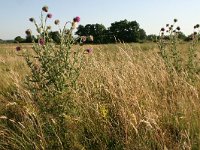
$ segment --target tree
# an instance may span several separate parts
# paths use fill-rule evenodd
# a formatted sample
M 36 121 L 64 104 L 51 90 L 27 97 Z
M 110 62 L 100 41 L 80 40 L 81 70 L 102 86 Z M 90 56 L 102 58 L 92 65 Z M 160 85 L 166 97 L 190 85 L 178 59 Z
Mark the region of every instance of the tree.
M 182 32 L 179 32 L 178 34 L 178 38 L 182 40 L 184 40 L 188 37 Z
M 76 34 L 80 36 L 86 36 L 93 35 L 94 39 L 94 43 L 112 43 L 117 41 L 130 42 L 137 42 L 142 41 L 146 39 L 146 34 L 144 30 L 140 28 L 138 23 L 135 21 L 131 21 L 123 20 L 121 21 L 112 23 L 110 27 L 107 30 L 104 25 L 100 24 L 88 24 L 84 26 L 83 25 L 79 25 L 79 26 L 77 29 L 77 30 Z
M 33 35 L 27 35 L 25 41 L 27 43 L 31 43 L 37 40 L 36 39 Z
M 16 36 L 14 40 L 16 43 L 20 43 L 24 42 L 24 40 L 21 36 L 17 36 L 17 38 Z
M 144 30 L 140 29 L 139 25 L 136 21 L 132 21 L 130 22 L 126 20 L 122 20 L 122 21 L 112 23 L 110 28 L 109 28 L 111 32 L 116 39 L 117 40 L 125 42 L 138 42 L 139 40 L 143 40 L 146 36 L 146 32 L 145 34 Z
M 104 39 L 104 34 L 106 29 L 104 25 L 100 24 L 88 24 L 85 26 L 79 25 L 79 28 L 78 26 L 76 34 L 80 36 L 88 36 L 92 35 L 94 37 L 94 41 L 92 42 L 97 43 L 103 43 Z
M 152 42 L 156 42 L 158 38 L 158 36 L 154 34 L 151 34 L 147 36 L 146 39 L 147 40 Z
M 1 38 L 0 41 L 0 43 L 3 43 L 4 42 Z
M 58 31 L 53 31 L 55 32 L 50 32 L 49 35 L 50 38 L 53 39 L 54 42 L 58 44 L 60 43 L 60 39 L 61 39 L 60 35 Z
M 146 40 L 147 34 L 146 36 L 146 32 L 142 29 L 139 29 L 138 33 L 139 31 L 139 38 L 138 36 L 139 40 L 143 41 L 141 40 Z

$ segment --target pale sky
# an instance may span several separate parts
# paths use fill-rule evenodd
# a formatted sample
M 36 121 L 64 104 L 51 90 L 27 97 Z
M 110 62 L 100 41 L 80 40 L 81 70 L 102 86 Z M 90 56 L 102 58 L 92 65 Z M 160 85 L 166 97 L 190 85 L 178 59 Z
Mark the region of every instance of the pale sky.
M 178 18 L 178 24 L 181 28 L 183 32 L 187 35 L 193 32 L 193 26 L 198 23 L 200 23 L 200 0 L 0 0 L 0 39 L 14 39 L 17 35 L 25 37 L 24 31 L 29 28 L 33 30 L 35 29 L 33 25 L 29 20 L 30 16 L 39 19 L 41 8 L 45 5 L 49 5 L 49 12 L 53 13 L 53 18 L 49 22 L 52 26 L 55 19 L 60 19 L 63 23 L 67 21 L 71 20 L 76 16 L 80 16 L 81 18 L 80 24 L 84 25 L 88 24 L 92 24 L 99 23 L 109 27 L 111 23 L 122 20 L 126 19 L 129 21 L 133 21 L 135 20 L 141 25 L 139 26 L 145 30 L 147 34 L 158 34 L 160 28 L 164 26 L 168 23 L 172 23 L 174 18 Z

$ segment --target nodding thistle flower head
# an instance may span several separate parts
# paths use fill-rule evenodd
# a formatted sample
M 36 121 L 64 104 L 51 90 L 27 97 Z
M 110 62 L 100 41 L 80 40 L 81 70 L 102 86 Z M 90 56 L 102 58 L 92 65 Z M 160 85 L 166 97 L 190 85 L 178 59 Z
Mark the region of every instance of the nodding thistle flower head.
M 28 29 L 24 32 L 28 35 L 31 35 L 32 31 L 29 29 Z
M 54 21 L 55 25 L 57 25 L 61 22 L 57 19 Z
M 178 20 L 176 19 L 174 19 L 175 24 Z
M 16 51 L 20 51 L 21 49 L 20 45 L 19 47 L 18 45 L 16 48 Z
M 29 18 L 29 19 L 30 22 L 34 22 L 35 19 L 33 18 Z
M 161 28 L 160 32 L 161 31 L 164 32 L 165 30 L 165 28 Z
M 180 30 L 180 28 L 179 26 L 176 28 L 179 32 Z
M 47 18 L 52 18 L 52 14 L 50 13 L 48 13 L 47 16 Z
M 199 24 L 198 24 L 194 27 L 199 28 L 200 26 Z
M 80 22 L 80 17 L 78 16 L 74 18 L 73 21 L 76 22 Z
M 45 6 L 41 9 L 45 12 L 48 12 L 48 6 Z

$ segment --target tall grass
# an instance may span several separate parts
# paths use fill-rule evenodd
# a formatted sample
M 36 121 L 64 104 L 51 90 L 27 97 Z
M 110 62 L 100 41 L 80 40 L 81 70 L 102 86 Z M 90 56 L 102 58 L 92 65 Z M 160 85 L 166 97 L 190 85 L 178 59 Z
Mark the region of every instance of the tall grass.
M 39 109 L 35 103 L 32 96 L 28 90 L 24 88 L 23 77 L 29 72 L 23 59 L 16 57 L 11 47 L 7 47 L 1 46 L 1 60 L 0 64 L 1 80 L 0 84 L 1 94 L 0 125 L 0 149 L 102 149 L 168 149 L 192 149 L 196 150 L 200 148 L 200 119 L 199 102 L 200 82 L 198 73 L 194 84 L 188 81 L 189 74 L 183 70 L 181 75 L 173 71 L 173 79 L 166 65 L 166 63 L 160 55 L 159 50 L 156 45 L 152 44 L 133 44 L 101 45 L 93 46 L 94 51 L 92 54 L 86 55 L 78 81 L 78 87 L 70 93 L 63 93 L 59 97 L 55 97 L 56 102 L 60 100 L 72 103 L 65 106 L 66 112 L 58 116 L 47 113 L 41 114 Z M 179 45 L 182 49 L 186 49 L 187 44 Z M 184 52 L 185 56 L 188 53 Z M 55 106 L 56 109 L 60 106 Z

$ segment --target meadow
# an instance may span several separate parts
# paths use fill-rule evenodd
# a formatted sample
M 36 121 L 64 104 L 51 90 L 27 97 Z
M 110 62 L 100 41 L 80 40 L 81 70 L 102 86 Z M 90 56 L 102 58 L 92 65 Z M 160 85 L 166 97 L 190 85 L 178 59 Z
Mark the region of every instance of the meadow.
M 127 44 L 118 44 L 74 46 L 73 45 L 72 49 L 80 48 L 83 52 L 86 47 L 93 47 L 93 52 L 88 54 L 84 54 L 83 66 L 78 77 L 76 88 L 60 93 L 62 94 L 54 98 L 54 103 L 48 103 L 40 97 L 36 100 L 28 89 L 25 80 L 26 76 L 31 73 L 30 68 L 28 67 L 24 58 L 18 55 L 15 48 L 18 44 L 1 44 L 0 47 L 0 143 L 0 149 L 59 149 L 96 150 L 111 149 L 122 150 L 120 149 L 141 150 L 156 149 L 163 150 L 181 150 L 196 150 L 200 149 L 200 104 L 199 100 L 200 88 L 200 77 L 198 73 L 194 74 L 193 78 L 189 78 L 190 74 L 186 69 L 182 69 L 180 72 L 173 68 L 170 71 L 162 57 L 157 43 Z M 181 52 L 182 61 L 186 63 L 190 43 L 181 43 L 177 47 Z M 32 51 L 32 45 L 27 44 L 20 45 L 27 50 Z M 50 108 L 44 110 L 38 105 L 44 105 L 44 108 Z M 197 50 L 197 57 L 199 60 L 199 54 Z M 61 112 L 61 108 L 66 109 Z M 66 103 L 59 103 L 63 101 Z

